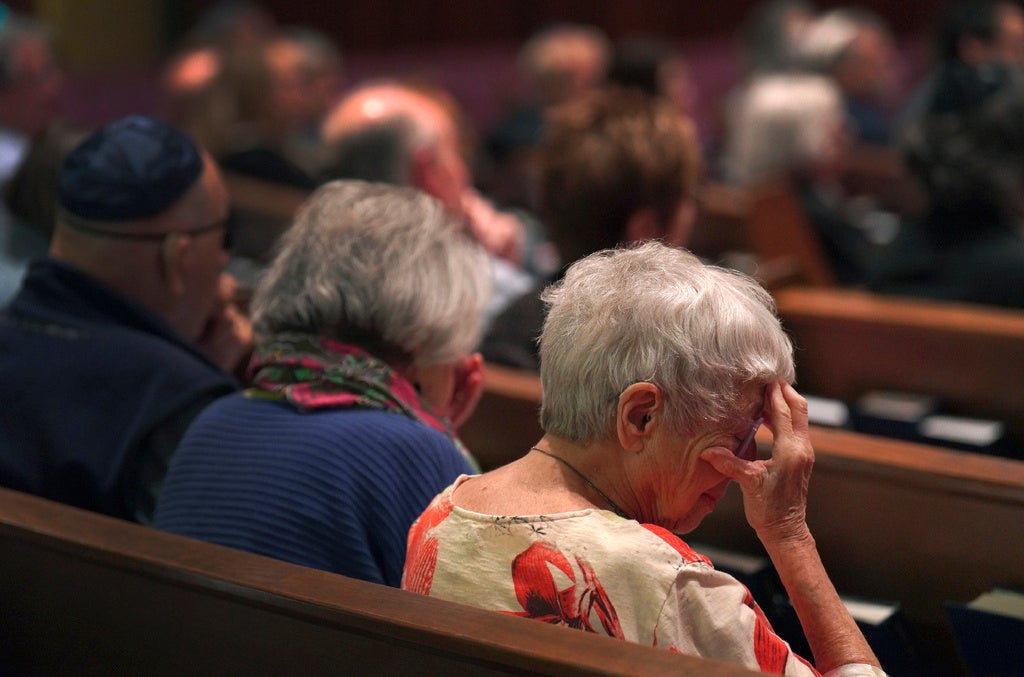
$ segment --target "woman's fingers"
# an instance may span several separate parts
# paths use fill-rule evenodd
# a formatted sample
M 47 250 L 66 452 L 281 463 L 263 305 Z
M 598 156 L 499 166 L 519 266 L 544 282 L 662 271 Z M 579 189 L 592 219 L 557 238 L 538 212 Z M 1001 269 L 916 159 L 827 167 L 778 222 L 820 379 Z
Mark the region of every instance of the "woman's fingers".
M 759 488 L 765 472 L 763 463 L 747 461 L 737 457 L 729 449 L 722 447 L 712 447 L 702 451 L 701 458 L 711 465 L 717 472 L 739 484 L 744 493 L 755 491 Z

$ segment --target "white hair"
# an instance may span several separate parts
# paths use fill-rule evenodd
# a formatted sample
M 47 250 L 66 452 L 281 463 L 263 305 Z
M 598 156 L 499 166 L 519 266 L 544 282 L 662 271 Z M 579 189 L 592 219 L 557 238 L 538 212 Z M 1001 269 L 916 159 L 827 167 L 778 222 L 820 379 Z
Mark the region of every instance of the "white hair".
M 282 237 L 277 255 L 258 286 L 253 299 L 253 320 L 257 343 L 283 332 L 321 334 L 340 340 L 378 340 L 397 347 L 422 364 L 448 363 L 473 351 L 480 337 L 483 310 L 491 291 L 490 271 L 483 251 L 438 201 L 415 189 L 355 181 L 333 181 L 319 188 L 299 211 L 294 224 Z
M 753 383 L 762 386 L 780 379 L 794 380 L 792 345 L 775 315 L 773 298 L 754 280 L 736 271 L 706 265 L 690 252 L 650 241 L 637 247 L 599 251 L 571 265 L 562 281 L 546 289 L 542 297 L 550 307 L 540 340 L 542 395 L 541 424 L 546 432 L 581 444 L 606 439 L 612 434 L 618 397 L 631 384 L 647 380 L 663 391 L 667 421 L 678 434 L 741 415 L 743 386 Z
M 824 76 L 804 74 L 773 74 L 754 79 L 743 93 L 732 111 L 725 151 L 724 167 L 727 178 L 733 183 L 749 186 L 774 177 L 807 167 L 823 156 L 833 143 L 836 130 L 843 122 L 842 97 L 836 85 Z

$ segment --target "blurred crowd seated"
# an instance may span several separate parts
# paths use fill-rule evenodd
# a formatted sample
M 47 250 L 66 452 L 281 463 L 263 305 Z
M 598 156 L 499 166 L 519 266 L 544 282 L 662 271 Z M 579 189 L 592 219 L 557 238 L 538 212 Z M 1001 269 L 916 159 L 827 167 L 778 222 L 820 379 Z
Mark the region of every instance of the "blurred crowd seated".
M 60 213 L 58 179 L 67 157 L 88 135 L 114 120 L 90 116 L 89 96 L 139 102 L 122 114 L 153 115 L 189 136 L 200 152 L 198 176 L 222 176 L 229 206 L 224 256 L 228 273 L 216 284 L 217 310 L 240 320 L 302 204 L 325 184 L 339 180 L 379 182 L 417 189 L 435 198 L 483 253 L 491 277 L 479 343 L 488 362 L 532 371 L 538 359 L 529 349 L 544 313 L 536 294 L 576 259 L 601 248 L 653 237 L 691 248 L 702 259 L 751 274 L 781 299 L 788 289 L 809 287 L 958 304 L 954 308 L 1013 313 L 1024 307 L 1024 11 L 1012 0 L 949 2 L 935 26 L 921 26 L 921 36 L 895 35 L 883 17 L 851 4 L 825 10 L 806 0 L 767 0 L 752 7 L 735 33 L 688 44 L 656 33 L 626 34 L 576 22 L 541 26 L 514 48 L 353 53 L 315 26 L 285 25 L 257 2 L 215 2 L 138 80 L 77 82 L 62 66 L 51 29 L 34 17 L 0 6 L 0 308 L 16 296 L 31 263 L 72 246 Z M 214 360 L 219 395 L 250 385 L 244 362 L 252 336 L 232 339 L 231 359 Z M 162 477 L 147 479 L 145 511 L 109 511 L 144 523 L 150 519 Z M 138 280 L 166 272 L 133 259 Z M 1024 459 L 1013 438 L 995 453 Z M 0 405 L 21 395 L 0 384 Z M 203 348 L 198 328 L 185 343 Z M 176 423 L 175 444 L 187 423 Z

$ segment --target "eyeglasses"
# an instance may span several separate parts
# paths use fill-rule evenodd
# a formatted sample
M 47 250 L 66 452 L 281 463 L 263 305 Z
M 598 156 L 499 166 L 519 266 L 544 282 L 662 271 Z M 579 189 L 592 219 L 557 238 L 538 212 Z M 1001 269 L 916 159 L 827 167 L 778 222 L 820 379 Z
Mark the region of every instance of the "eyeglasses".
M 228 251 L 232 246 L 233 223 L 233 213 L 213 223 L 188 229 L 148 233 L 122 232 L 97 228 L 87 224 L 78 219 L 67 219 L 66 223 L 75 229 L 94 235 L 116 239 L 139 241 L 161 241 L 171 235 L 183 235 L 194 236 L 220 229 L 225 229 L 223 248 Z
M 763 422 L 763 417 L 759 417 L 753 421 L 749 432 L 734 452 L 735 456 L 744 460 L 751 461 L 755 460 L 757 455 L 756 434 Z

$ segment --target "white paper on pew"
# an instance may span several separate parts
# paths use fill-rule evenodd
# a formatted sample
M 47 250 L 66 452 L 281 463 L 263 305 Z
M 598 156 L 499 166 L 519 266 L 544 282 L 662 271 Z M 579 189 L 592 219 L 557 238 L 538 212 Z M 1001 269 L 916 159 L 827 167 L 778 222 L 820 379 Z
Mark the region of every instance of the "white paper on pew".
M 921 434 L 927 437 L 978 446 L 987 446 L 996 442 L 1003 436 L 1004 427 L 1002 422 L 987 420 L 938 415 L 925 417 L 919 427 Z
M 765 557 L 750 555 L 736 551 L 718 548 L 701 543 L 690 543 L 694 550 L 709 558 L 716 567 L 738 572 L 748 575 L 753 575 L 770 565 L 770 561 Z
M 873 625 L 880 625 L 896 613 L 899 609 L 898 605 L 842 596 L 841 601 L 855 620 Z
M 857 407 L 864 414 L 883 419 L 913 423 L 920 421 L 935 410 L 937 405 L 937 399 L 931 396 L 891 391 L 870 391 L 857 400 Z
M 809 422 L 813 424 L 834 427 L 842 427 L 846 425 L 849 419 L 849 410 L 846 404 L 839 400 L 825 398 L 814 396 L 805 395 L 808 405 L 808 414 Z

